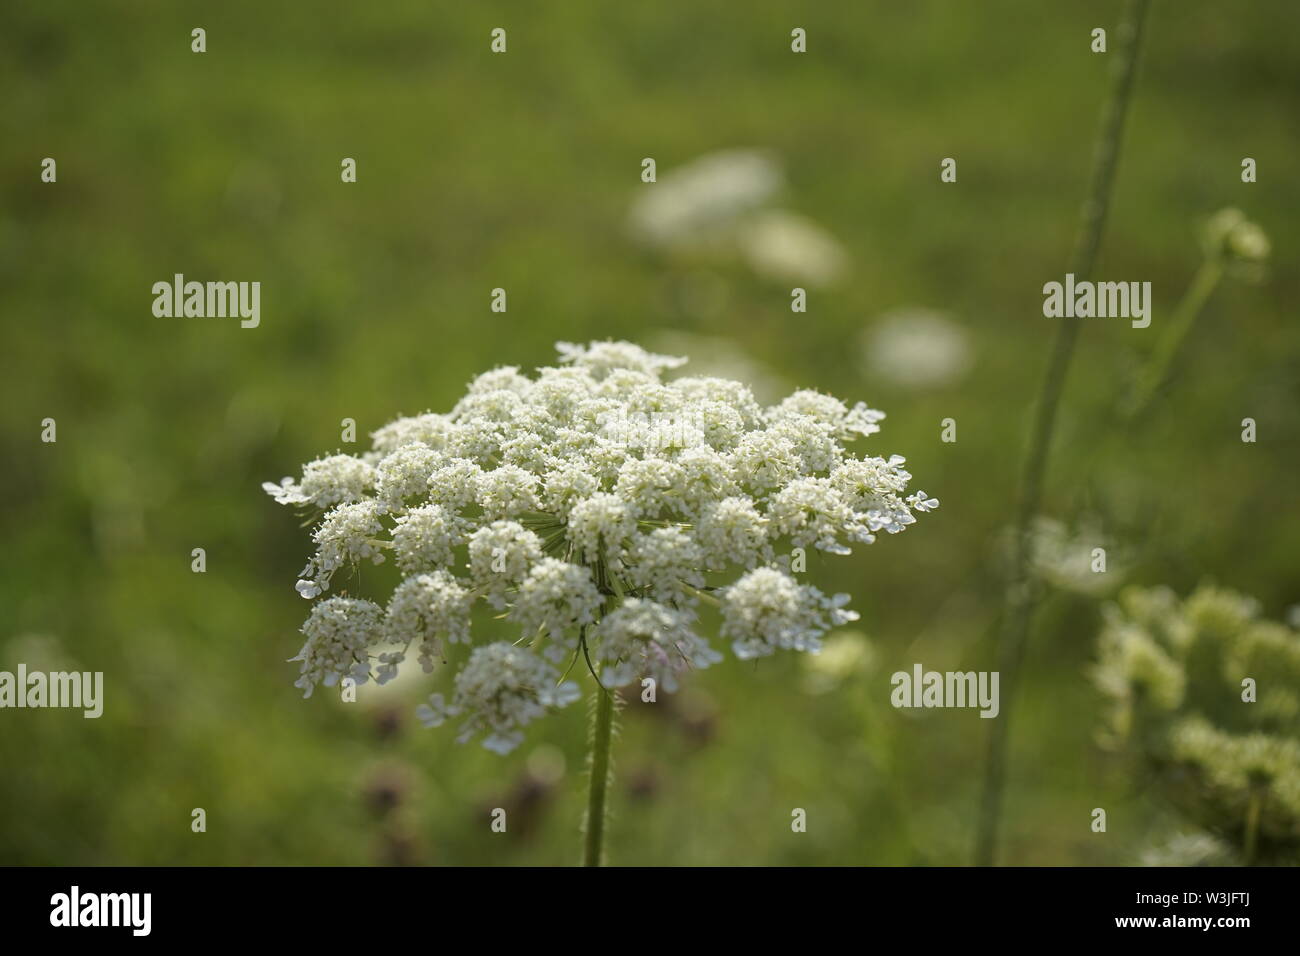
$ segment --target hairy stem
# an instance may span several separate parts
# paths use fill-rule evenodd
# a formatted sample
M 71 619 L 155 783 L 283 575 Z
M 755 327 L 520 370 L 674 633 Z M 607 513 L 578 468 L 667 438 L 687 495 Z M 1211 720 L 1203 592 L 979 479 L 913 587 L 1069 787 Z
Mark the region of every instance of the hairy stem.
M 586 827 L 584 861 L 584 866 L 601 866 L 603 862 L 603 842 L 606 817 L 606 798 L 612 775 L 610 756 L 614 709 L 613 694 L 599 686 L 594 707 L 590 756 L 590 775 Z
M 1079 332 L 1079 318 L 1062 318 L 1058 326 L 1039 398 L 1020 482 L 1020 497 L 1016 515 L 1014 554 L 1005 599 L 998 653 L 1004 701 L 1000 719 L 994 721 L 989 738 L 975 854 L 976 865 L 994 864 L 1004 785 L 1007 744 L 1013 703 L 1034 604 L 1030 575 L 1033 556 L 1032 523 L 1041 506 L 1042 490 L 1060 400 Z M 1104 111 L 1090 183 L 1071 269 L 1079 281 L 1088 279 L 1095 265 L 1109 209 L 1125 119 L 1131 98 L 1149 0 L 1128 0 L 1118 32 L 1120 45 L 1116 55 L 1114 83 Z

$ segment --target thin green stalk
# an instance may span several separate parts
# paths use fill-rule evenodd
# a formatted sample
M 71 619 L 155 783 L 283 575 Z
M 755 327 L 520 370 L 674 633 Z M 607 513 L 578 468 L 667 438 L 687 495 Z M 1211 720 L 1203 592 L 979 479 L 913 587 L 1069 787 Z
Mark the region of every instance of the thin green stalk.
M 1183 295 L 1165 333 L 1157 342 L 1130 391 L 1118 405 L 1114 416 L 1095 416 L 1088 428 L 1079 433 L 1078 444 L 1088 449 L 1086 459 L 1079 466 L 1076 473 L 1084 476 L 1096 473 L 1096 463 L 1113 459 L 1122 446 L 1140 439 L 1139 428 L 1168 376 L 1168 369 L 1179 352 L 1182 342 L 1227 270 L 1224 263 L 1206 259 L 1197 270 Z M 1126 449 L 1118 452 L 1121 458 L 1129 454 Z
M 1127 411 L 1129 417 L 1136 417 L 1144 411 L 1166 379 L 1171 365 L 1189 331 L 1224 274 L 1224 264 L 1219 258 L 1207 258 L 1202 264 L 1174 314 L 1168 329 L 1159 340 L 1143 371 Z
M 895 737 L 881 719 L 874 705 L 869 700 L 864 705 L 866 730 L 870 748 L 881 771 L 882 778 L 886 783 L 887 796 L 894 812 L 897 829 L 896 839 L 899 845 L 906 848 L 913 848 L 911 817 L 911 803 L 898 756 Z
M 1246 815 L 1244 849 L 1243 854 L 1244 863 L 1249 866 L 1253 864 L 1256 853 L 1260 822 L 1266 788 L 1252 785 Z
M 590 776 L 585 839 L 584 866 L 601 866 L 603 862 L 603 842 L 606 817 L 606 797 L 612 775 L 610 756 L 614 709 L 613 694 L 601 686 L 597 691 L 597 698 L 594 709 L 590 759 Z
M 1030 575 L 1033 556 L 1032 523 L 1041 506 L 1042 490 L 1060 400 L 1079 331 L 1078 318 L 1060 319 L 1039 398 L 1021 478 L 1015 529 L 1015 546 L 1004 606 L 999 651 L 1003 703 L 999 720 L 994 720 L 989 739 L 975 855 L 976 865 L 994 864 L 1003 793 L 1010 719 L 1034 604 Z M 1130 103 L 1149 0 L 1128 0 L 1118 32 L 1120 45 L 1116 53 L 1114 84 L 1104 111 L 1089 188 L 1071 268 L 1079 281 L 1088 279 L 1094 268 L 1108 214 L 1126 114 Z

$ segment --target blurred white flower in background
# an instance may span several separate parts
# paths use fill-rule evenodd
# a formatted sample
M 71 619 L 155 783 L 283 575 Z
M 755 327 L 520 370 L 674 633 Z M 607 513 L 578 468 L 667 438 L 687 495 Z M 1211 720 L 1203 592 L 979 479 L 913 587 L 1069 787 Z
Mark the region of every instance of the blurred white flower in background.
M 872 381 L 883 381 L 897 386 L 917 389 L 936 388 L 954 384 L 965 376 L 974 362 L 969 334 L 948 314 L 923 308 L 909 307 L 885 312 L 861 334 L 861 351 L 865 370 Z
M 808 218 L 770 205 L 786 182 L 782 168 L 771 152 L 754 149 L 733 149 L 707 154 L 681 167 L 665 172 L 656 183 L 640 185 L 629 213 L 629 231 L 637 241 L 660 252 L 684 258 L 739 260 L 764 279 L 822 285 L 834 281 L 847 268 L 847 257 L 839 243 L 828 232 Z
M 1116 548 L 1100 530 L 1095 519 L 1085 517 L 1073 528 L 1054 518 L 1039 516 L 1032 524 L 1033 548 L 1032 572 L 1038 578 L 1060 589 L 1077 594 L 1096 596 L 1109 592 L 1122 582 L 1128 571 L 1128 558 Z M 1014 532 L 1007 528 L 1001 540 L 1004 557 L 1007 561 L 1014 545 Z M 1105 571 L 1094 571 L 1094 563 L 1101 559 L 1093 553 L 1098 547 L 1105 550 Z
M 24 633 L 11 638 L 5 646 L 7 660 L 15 663 L 20 661 L 26 664 L 30 670 L 64 671 L 81 669 L 79 663 L 69 655 L 61 640 L 53 635 L 37 633 Z
M 859 630 L 846 628 L 833 631 L 825 639 L 820 653 L 802 658 L 805 673 L 803 683 L 805 692 L 816 695 L 835 691 L 843 682 L 872 670 L 876 659 L 876 650 L 865 633 Z
M 665 173 L 656 184 L 648 184 L 639 192 L 630 214 L 630 226 L 635 237 L 652 245 L 679 246 L 707 240 L 708 236 L 728 232 L 740 217 L 767 202 L 783 186 L 784 177 L 780 166 L 768 152 L 750 149 L 735 149 L 708 154 L 686 165 Z
M 1198 829 L 1227 844 L 1222 850 L 1207 841 L 1182 838 L 1172 848 L 1192 863 L 1230 854 L 1245 865 L 1295 863 L 1300 836 L 1300 632 L 1263 616 L 1261 602 L 1253 596 L 1206 583 L 1184 598 L 1168 587 L 1126 588 L 1105 609 L 1091 678 L 1108 702 L 1100 742 L 1141 761 L 1128 771 L 1158 786 L 1158 796 Z M 1259 678 L 1259 701 L 1245 691 L 1255 683 L 1246 677 Z
M 839 277 L 847 269 L 847 258 L 840 245 L 829 233 L 805 217 L 779 209 L 759 211 L 742 224 L 739 239 L 742 252 L 750 266 L 758 275 L 776 281 L 806 282 L 811 285 L 827 285 Z
M 1144 850 L 1140 858 L 1140 865 L 1148 867 L 1224 866 L 1236 863 L 1230 846 L 1208 833 L 1176 833 L 1163 842 L 1151 846 Z

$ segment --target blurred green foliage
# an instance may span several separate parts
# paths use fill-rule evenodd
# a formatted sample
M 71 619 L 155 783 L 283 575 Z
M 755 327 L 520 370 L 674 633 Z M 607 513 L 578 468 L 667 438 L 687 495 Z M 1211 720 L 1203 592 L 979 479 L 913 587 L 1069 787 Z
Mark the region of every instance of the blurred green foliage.
M 973 711 L 892 711 L 888 675 L 897 668 L 990 669 L 1000 590 L 999 536 L 1011 518 L 1018 464 L 1053 325 L 1041 315 L 1041 284 L 1065 273 L 1109 62 L 1088 50 L 1091 28 L 1115 26 L 1119 2 L 609 3 L 76 3 L 58 0 L 0 9 L 0 313 L 3 317 L 0 670 L 47 656 L 106 676 L 105 716 L 91 721 L 72 711 L 0 711 L 0 862 L 8 864 L 569 863 L 578 859 L 585 733 L 581 706 L 532 727 L 527 744 L 506 759 L 417 726 L 411 711 L 438 679 L 415 679 L 347 706 L 327 692 L 303 702 L 292 685 L 304 605 L 292 585 L 309 549 L 306 533 L 258 487 L 339 446 L 339 420 L 352 416 L 364 434 L 399 414 L 448 409 L 470 376 L 499 364 L 550 364 L 555 339 L 627 338 L 652 347 L 666 331 L 720 340 L 790 387 L 817 387 L 889 412 L 871 451 L 902 454 L 943 508 L 908 534 L 808 568 L 822 589 L 852 591 L 871 656 L 830 679 L 796 656 L 714 667 L 656 706 L 629 703 L 617 744 L 610 859 L 625 864 L 966 863 L 987 728 Z M 1086 516 L 1128 553 L 1127 579 L 1186 591 L 1206 577 L 1254 595 L 1274 618 L 1295 602 L 1300 513 L 1293 502 L 1300 430 L 1296 249 L 1300 236 L 1300 7 L 1288 0 L 1234 4 L 1190 0 L 1155 5 L 1099 275 L 1154 283 L 1156 333 L 1199 265 L 1198 224 L 1222 206 L 1239 206 L 1270 234 L 1275 252 L 1267 282 L 1223 284 L 1194 329 L 1165 394 L 1141 429 L 1101 442 L 1153 337 L 1114 320 L 1087 324 L 1067 391 L 1049 482 L 1049 513 L 1070 525 Z M 1096 599 L 1056 590 L 1038 614 L 1014 733 L 1003 860 L 1018 863 L 1129 863 L 1170 817 L 1094 744 L 1100 701 L 1085 676 L 1100 618 Z M 733 269 L 665 264 L 628 242 L 623 223 L 646 155 L 664 172 L 712 150 L 770 148 L 788 170 L 784 204 L 833 233 L 852 263 L 844 282 L 811 292 L 808 316 L 791 315 L 788 289 Z M 903 305 L 945 309 L 972 335 L 975 367 L 960 383 L 919 392 L 865 375 L 860 337 L 883 312 Z M 262 281 L 262 327 L 243 331 L 235 320 L 153 318 L 150 285 L 173 275 Z M 510 52 L 491 55 L 488 32 L 506 26 Z M 341 157 L 358 159 L 359 183 L 339 183 Z M 1089 812 L 1109 808 L 1110 833 L 1091 834 Z M 808 30 L 809 54 L 788 52 L 792 27 Z M 939 183 L 943 156 L 959 159 L 958 183 Z M 491 288 L 509 289 L 509 312 L 488 311 Z M 492 834 L 487 814 L 510 809 L 510 832 Z M 1259 161 L 1259 183 L 1240 183 L 1242 156 Z M 1239 442 L 1241 418 L 1259 421 L 1258 443 Z M 58 159 L 57 185 L 38 180 L 44 156 Z M 790 833 L 793 807 L 808 810 L 808 833 Z M 58 420 L 58 443 L 39 442 L 43 418 Z M 194 26 L 207 29 L 207 54 L 189 52 Z M 958 421 L 957 443 L 938 441 L 943 417 Z M 190 572 L 193 547 L 207 549 L 207 574 Z M 193 807 L 206 808 L 208 832 L 190 833 Z

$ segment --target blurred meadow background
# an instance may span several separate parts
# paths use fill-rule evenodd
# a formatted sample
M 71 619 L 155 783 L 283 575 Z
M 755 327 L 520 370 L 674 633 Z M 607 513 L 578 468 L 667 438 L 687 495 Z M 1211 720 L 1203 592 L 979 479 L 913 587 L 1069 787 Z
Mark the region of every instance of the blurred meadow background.
M 966 864 L 971 858 L 988 724 L 970 710 L 894 710 L 889 674 L 921 661 L 930 670 L 993 670 L 1008 525 L 1030 416 L 1056 322 L 1041 315 L 1043 282 L 1062 280 L 1086 184 L 1111 55 L 1089 49 L 1094 27 L 1113 32 L 1120 2 L 8 3 L 0 10 L 0 666 L 105 672 L 105 712 L 0 711 L 0 864 L 570 864 L 579 858 L 586 731 L 579 705 L 530 727 L 526 743 L 505 759 L 413 719 L 438 675 L 362 687 L 356 705 L 292 687 L 305 605 L 292 588 L 310 549 L 307 532 L 260 490 L 333 450 L 360 451 L 396 415 L 448 410 L 473 375 L 498 365 L 552 364 L 554 341 L 624 338 L 738 379 L 771 402 L 802 386 L 866 402 L 889 416 L 859 451 L 904 456 L 941 509 L 908 534 L 858 548 L 850 559 L 809 558 L 809 579 L 852 594 L 862 617 L 818 658 L 790 654 L 695 675 L 656 706 L 629 703 L 618 742 L 608 853 L 615 864 Z M 1256 596 L 1266 617 L 1282 620 L 1300 603 L 1300 7 L 1288 0 L 1155 3 L 1097 277 L 1153 282 L 1154 321 L 1088 320 L 1067 386 L 1044 507 L 1060 559 L 1042 569 L 1044 589 L 1015 709 L 1002 861 L 1021 864 L 1129 864 L 1179 831 L 1180 817 L 1098 741 L 1103 702 L 1089 678 L 1103 606 L 1123 584 L 1191 590 L 1204 580 Z M 1116 432 L 1116 409 L 1201 262 L 1200 229 L 1216 210 L 1238 207 L 1268 235 L 1274 251 L 1260 282 L 1224 279 L 1194 326 L 1169 381 L 1140 427 Z M 155 319 L 151 285 L 174 275 L 262 282 L 261 327 L 242 330 L 236 319 Z M 1106 576 L 1084 573 L 1099 542 L 1111 556 Z M 790 288 L 808 289 L 808 313 L 790 313 Z M 358 422 L 358 445 L 340 444 L 340 420 Z M 1092 807 L 1107 807 L 1110 830 L 1090 832 Z M 508 30 L 508 53 L 489 52 L 489 31 Z M 490 290 L 508 289 L 509 312 L 489 311 Z M 41 159 L 58 159 L 57 184 L 39 181 Z M 790 52 L 790 29 L 807 30 L 809 53 Z M 508 810 L 508 834 L 492 834 L 487 815 Z M 358 182 L 340 183 L 340 160 L 357 159 Z M 190 29 L 207 29 L 207 53 L 190 52 Z M 958 159 L 958 182 L 938 178 L 944 156 Z M 191 548 L 207 549 L 207 573 L 191 573 Z M 639 181 L 643 157 L 654 157 L 660 182 Z M 1258 160 L 1259 182 L 1243 184 L 1243 156 Z M 41 419 L 57 420 L 57 444 L 41 443 Z M 792 834 L 792 807 L 806 808 L 807 834 Z M 1241 419 L 1258 421 L 1258 442 L 1240 441 Z M 191 809 L 207 810 L 207 833 L 191 833 Z M 940 442 L 940 421 L 957 421 L 957 442 Z

